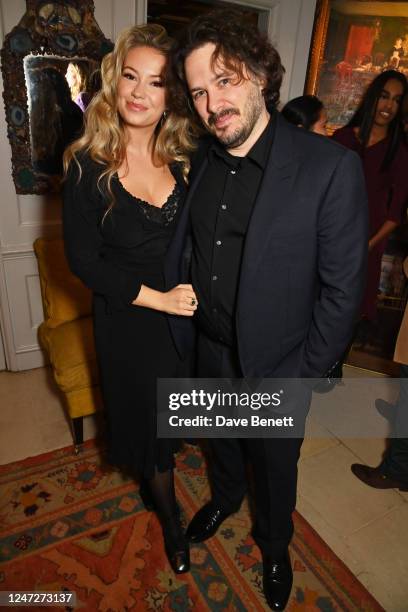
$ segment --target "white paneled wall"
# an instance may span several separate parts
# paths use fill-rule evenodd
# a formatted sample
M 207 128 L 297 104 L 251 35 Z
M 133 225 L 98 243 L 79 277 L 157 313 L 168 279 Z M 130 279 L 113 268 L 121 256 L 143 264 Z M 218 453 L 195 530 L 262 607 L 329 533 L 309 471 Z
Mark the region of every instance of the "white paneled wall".
M 36 331 L 43 318 L 40 290 L 36 261 L 31 252 L 8 253 L 3 262 L 6 287 L 10 289 L 8 293 L 12 332 L 14 344 L 18 351 L 18 369 L 27 369 L 32 367 L 32 357 L 38 350 Z M 13 315 L 18 312 L 18 316 Z
M 60 234 L 60 200 L 58 196 L 16 195 L 11 175 L 11 153 L 7 135 L 3 102 L 0 100 L 0 173 L 1 177 L 0 210 L 0 323 L 1 327 L 0 348 L 0 369 L 4 368 L 4 351 L 8 370 L 22 370 L 42 366 L 44 359 L 37 340 L 37 329 L 42 319 L 42 311 L 39 282 L 36 261 L 32 247 L 34 240 L 40 236 L 54 236 Z M 280 51 L 286 71 L 281 97 L 283 101 L 302 93 L 305 75 L 315 4 L 315 0 L 239 0 L 238 3 L 268 10 L 268 33 Z M 147 0 L 95 0 L 95 17 L 104 34 L 113 41 L 123 28 L 133 23 L 145 22 L 147 11 Z M 5 36 L 18 22 L 25 11 L 25 0 L 0 0 L 0 28 L 1 44 Z M 1 92 L 4 87 L 0 76 Z

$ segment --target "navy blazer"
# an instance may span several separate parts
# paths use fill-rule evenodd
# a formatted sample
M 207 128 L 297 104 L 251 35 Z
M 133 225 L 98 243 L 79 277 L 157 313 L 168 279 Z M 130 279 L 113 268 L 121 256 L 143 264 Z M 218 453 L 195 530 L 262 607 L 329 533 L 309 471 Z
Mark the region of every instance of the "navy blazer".
M 249 223 L 242 260 L 236 312 L 236 328 L 240 363 L 245 377 L 321 377 L 340 358 L 350 339 L 364 288 L 368 241 L 368 220 L 367 199 L 360 158 L 355 153 L 328 139 L 291 125 L 277 114 L 276 132 L 266 168 Z M 169 288 L 181 282 L 188 282 L 186 275 L 191 247 L 189 243 L 189 210 L 197 188 L 206 189 L 201 179 L 208 162 L 205 153 L 192 174 L 189 192 L 167 255 L 165 268 L 166 284 Z M 170 324 L 175 341 L 181 354 L 190 349 L 193 343 L 192 320 L 170 316 Z

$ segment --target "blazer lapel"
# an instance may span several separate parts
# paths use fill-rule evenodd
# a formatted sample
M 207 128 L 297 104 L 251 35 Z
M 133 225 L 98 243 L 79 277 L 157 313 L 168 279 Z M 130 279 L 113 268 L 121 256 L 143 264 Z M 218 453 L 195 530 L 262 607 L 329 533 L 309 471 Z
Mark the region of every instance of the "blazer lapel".
M 274 219 L 281 215 L 285 208 L 285 203 L 289 201 L 292 196 L 293 185 L 296 177 L 299 165 L 293 141 L 292 130 L 278 114 L 275 135 L 268 161 L 250 220 L 243 256 L 242 267 L 242 272 L 246 271 L 253 274 L 262 259 L 263 253 L 268 243 L 269 234 L 274 230 Z

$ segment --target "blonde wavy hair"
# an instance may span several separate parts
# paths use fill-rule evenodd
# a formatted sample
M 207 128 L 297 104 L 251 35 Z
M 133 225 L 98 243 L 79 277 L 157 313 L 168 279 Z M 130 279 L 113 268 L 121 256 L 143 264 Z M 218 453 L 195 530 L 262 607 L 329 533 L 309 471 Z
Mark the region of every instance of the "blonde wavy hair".
M 84 71 L 77 63 L 71 62 L 68 64 L 67 73 L 69 69 L 74 77 L 74 81 L 70 86 L 71 96 L 74 101 L 79 95 L 83 91 L 87 90 L 87 79 Z
M 162 53 L 167 59 L 163 79 L 166 90 L 166 107 L 168 111 L 156 128 L 153 154 L 165 165 L 176 161 L 181 162 L 184 177 L 186 181 L 190 167 L 188 154 L 195 148 L 194 142 L 195 136 L 193 127 L 185 111 L 181 97 L 185 94 L 180 91 L 177 81 L 172 75 L 170 64 L 170 56 L 174 42 L 163 27 L 155 23 L 129 27 L 121 32 L 112 51 L 103 58 L 101 68 L 102 88 L 92 99 L 84 116 L 84 131 L 82 136 L 71 144 L 64 153 L 63 162 L 65 176 L 71 162 L 75 161 L 79 168 L 79 181 L 82 173 L 80 161 L 81 154 L 86 154 L 93 160 L 101 165 L 101 172 L 98 178 L 98 189 L 103 193 L 101 181 L 110 199 L 110 204 L 105 214 L 111 210 L 114 203 L 114 197 L 112 191 L 112 178 L 126 159 L 127 138 L 124 125 L 117 109 L 117 89 L 126 55 L 133 47 L 150 47 Z

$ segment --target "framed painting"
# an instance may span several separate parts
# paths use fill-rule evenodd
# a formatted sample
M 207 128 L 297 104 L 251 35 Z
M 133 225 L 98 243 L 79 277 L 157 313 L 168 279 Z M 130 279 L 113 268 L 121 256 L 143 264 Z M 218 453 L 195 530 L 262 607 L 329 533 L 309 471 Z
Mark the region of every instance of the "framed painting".
M 305 93 L 317 95 L 323 102 L 328 112 L 328 129 L 330 133 L 347 123 L 355 112 L 364 90 L 377 74 L 386 69 L 394 68 L 408 76 L 408 1 L 346 0 L 317 0 L 316 12 L 305 89 Z

